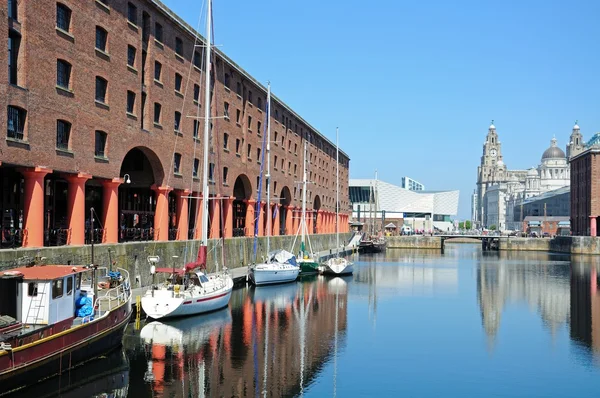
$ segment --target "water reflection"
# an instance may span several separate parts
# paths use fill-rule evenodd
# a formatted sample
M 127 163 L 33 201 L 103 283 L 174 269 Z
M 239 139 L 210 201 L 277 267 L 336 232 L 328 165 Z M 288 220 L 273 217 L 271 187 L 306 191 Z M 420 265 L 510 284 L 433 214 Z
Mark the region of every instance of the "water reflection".
M 207 316 L 187 318 L 173 322 L 154 322 L 146 324 L 139 333 L 142 349 L 132 341 L 135 335 L 128 338 L 130 355 L 146 362 L 143 387 L 139 383 L 134 389 L 142 388 L 142 396 L 280 396 L 301 395 L 314 381 L 318 373 L 345 341 L 348 286 L 346 281 L 339 278 L 331 279 L 319 278 L 286 285 L 235 290 L 229 308 Z
M 571 293 L 570 297 L 571 301 L 571 311 L 570 334 L 571 339 L 598 363 L 600 351 L 600 293 L 598 290 L 598 270 L 597 261 L 592 262 L 590 258 L 574 258 L 572 263 L 571 280 Z
M 51 397 L 70 398 L 92 397 L 105 398 L 124 398 L 128 396 L 129 376 L 129 364 L 123 350 L 119 349 L 113 351 L 106 355 L 76 367 L 56 377 L 51 378 L 21 390 L 6 395 L 0 386 L 0 396 L 9 398 L 24 397 L 49 398 Z

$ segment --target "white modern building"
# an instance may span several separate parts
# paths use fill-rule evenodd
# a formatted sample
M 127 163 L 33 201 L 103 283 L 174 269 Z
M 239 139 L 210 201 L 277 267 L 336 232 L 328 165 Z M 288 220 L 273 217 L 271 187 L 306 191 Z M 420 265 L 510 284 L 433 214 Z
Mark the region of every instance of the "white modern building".
M 382 230 L 392 222 L 399 231 L 403 224 L 410 226 L 413 230 L 430 232 L 433 226 L 440 231 L 451 231 L 455 228 L 451 219 L 458 214 L 459 190 L 434 192 L 420 191 L 412 191 L 380 180 L 370 179 L 349 179 L 349 194 L 352 207 L 352 219 L 353 225 L 366 227 L 374 225 L 376 231 Z

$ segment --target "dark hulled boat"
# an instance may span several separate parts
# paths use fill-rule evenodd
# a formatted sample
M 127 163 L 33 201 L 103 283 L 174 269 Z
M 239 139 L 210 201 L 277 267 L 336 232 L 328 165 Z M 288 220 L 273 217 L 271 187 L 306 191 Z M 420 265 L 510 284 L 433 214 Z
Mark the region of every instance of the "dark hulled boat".
M 121 269 L 113 272 L 101 267 L 47 265 L 43 266 L 23 267 L 0 272 L 0 383 L 3 393 L 28 385 L 62 372 L 97 356 L 108 352 L 121 344 L 122 335 L 131 315 L 131 291 L 128 271 Z

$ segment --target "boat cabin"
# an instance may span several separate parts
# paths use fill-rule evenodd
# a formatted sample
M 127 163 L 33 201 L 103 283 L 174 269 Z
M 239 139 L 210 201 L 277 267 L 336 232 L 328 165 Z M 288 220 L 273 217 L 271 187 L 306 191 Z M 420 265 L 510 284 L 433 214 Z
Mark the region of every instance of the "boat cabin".
M 44 266 L 22 267 L 0 272 L 0 316 L 10 316 L 22 324 L 37 325 L 52 325 L 75 317 L 76 303 L 83 294 L 93 299 L 93 289 L 90 289 L 91 283 L 86 286 L 85 281 L 91 281 L 92 273 L 91 269 L 79 266 L 48 265 Z

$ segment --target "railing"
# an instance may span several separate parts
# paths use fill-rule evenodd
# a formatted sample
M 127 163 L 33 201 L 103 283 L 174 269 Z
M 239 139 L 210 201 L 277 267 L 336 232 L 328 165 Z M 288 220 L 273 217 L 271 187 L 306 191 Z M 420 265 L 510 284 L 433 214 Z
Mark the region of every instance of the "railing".
M 94 243 L 101 243 L 103 240 L 106 229 L 97 228 L 92 230 L 93 238 Z M 91 244 L 90 230 L 86 228 L 85 235 L 85 244 Z
M 129 274 L 127 270 L 120 268 L 115 269 L 122 274 L 122 280 L 118 286 L 99 292 L 94 308 L 97 308 L 101 316 L 103 311 L 107 311 L 109 312 L 130 300 L 131 292 Z M 98 267 L 97 271 L 97 280 L 108 277 L 108 269 L 105 267 Z
M 21 247 L 23 242 L 23 237 L 26 236 L 27 230 L 23 229 L 5 228 L 0 230 L 1 231 L 1 235 L 0 248 L 14 248 Z
M 57 228 L 59 229 L 49 229 L 45 230 L 44 234 L 44 238 L 45 246 L 62 246 L 67 244 L 70 234 L 70 229 L 63 229 Z
M 121 228 L 120 233 L 120 242 L 137 241 L 154 241 L 154 228 Z

